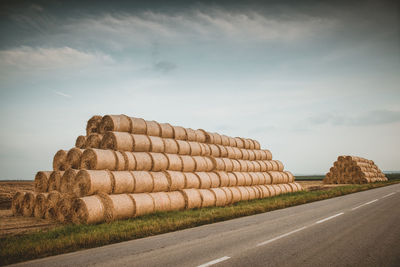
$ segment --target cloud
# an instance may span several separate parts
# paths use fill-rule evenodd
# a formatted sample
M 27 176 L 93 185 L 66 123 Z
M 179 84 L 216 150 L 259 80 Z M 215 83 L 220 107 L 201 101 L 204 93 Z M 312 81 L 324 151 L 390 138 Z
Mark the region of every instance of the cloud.
M 174 62 L 164 61 L 160 61 L 156 63 L 155 62 L 154 67 L 153 65 L 154 70 L 164 73 L 168 73 L 173 70 L 177 68 L 176 64 L 172 63 Z
M 400 121 L 400 111 L 384 110 L 375 110 L 373 111 L 366 112 L 357 116 L 347 116 L 339 114 L 328 113 L 320 114 L 316 116 L 309 118 L 309 122 L 315 125 L 327 124 L 349 126 L 356 126 L 377 125 L 394 123 Z
M 54 91 L 54 93 L 63 97 L 68 98 L 72 98 L 72 96 L 58 91 Z

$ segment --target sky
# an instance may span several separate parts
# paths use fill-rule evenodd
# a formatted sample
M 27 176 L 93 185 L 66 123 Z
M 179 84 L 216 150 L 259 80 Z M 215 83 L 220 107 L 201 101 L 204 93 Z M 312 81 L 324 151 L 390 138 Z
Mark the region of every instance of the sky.
M 93 115 L 121 114 L 229 135 L 256 139 L 290 170 L 295 174 L 325 174 L 339 155 L 354 155 L 372 159 L 384 171 L 400 171 L 400 24 L 399 5 L 394 1 L 185 1 L 97 1 L 90 4 L 77 1 L 1 1 L 0 13 L 0 179 L 33 179 L 37 170 L 51 170 L 53 156 L 57 150 L 73 148 L 77 135 L 84 135 L 87 120 Z

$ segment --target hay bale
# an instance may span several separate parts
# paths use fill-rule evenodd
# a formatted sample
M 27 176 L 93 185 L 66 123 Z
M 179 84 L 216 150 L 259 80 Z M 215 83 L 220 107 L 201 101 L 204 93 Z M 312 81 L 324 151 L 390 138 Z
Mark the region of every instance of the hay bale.
M 225 171 L 226 170 L 225 161 L 221 158 L 213 158 L 213 160 L 215 163 L 215 170 L 221 171 Z
M 102 118 L 102 116 L 98 115 L 94 115 L 88 120 L 86 128 L 86 132 L 87 136 L 93 133 L 98 133 L 99 131 L 99 126 L 101 122 Z
M 244 138 L 240 138 L 242 139 L 244 144 L 244 148 L 249 150 L 251 145 L 249 140 Z
M 241 166 L 238 160 L 234 159 L 231 159 L 232 165 L 233 166 L 232 171 L 241 171 Z
M 275 162 L 278 166 L 278 171 L 282 172 L 284 170 L 284 166 L 282 162 L 278 160 L 275 160 Z
M 225 205 L 227 205 L 232 204 L 233 196 L 231 189 L 230 191 L 228 187 L 221 187 L 220 189 L 224 191 L 226 196 L 226 201 Z
M 275 195 L 279 195 L 283 193 L 282 190 L 282 188 L 275 184 L 272 184 L 274 185 L 270 185 L 275 189 Z
M 263 150 L 267 155 L 267 160 L 272 160 L 272 154 L 269 150 L 265 149 Z
M 22 215 L 25 216 L 33 216 L 34 206 L 35 205 L 36 193 L 30 192 L 26 192 L 23 199 L 22 204 Z
M 216 164 L 212 157 L 205 156 L 204 159 L 206 161 L 207 165 L 207 169 L 204 171 L 208 171 L 209 172 L 215 170 L 216 166 Z M 198 170 L 200 170 L 199 168 Z
M 67 152 L 69 151 L 63 150 L 58 150 L 53 159 L 53 170 L 59 170 L 63 171 L 67 169 L 69 166 L 68 167 L 67 156 Z
M 175 171 L 182 171 L 183 167 L 183 163 L 181 158 L 179 155 L 173 154 L 165 154 L 168 160 L 168 170 Z
M 218 186 L 223 187 L 229 186 L 229 177 L 227 173 L 223 171 L 216 171 L 213 173 L 216 173 L 218 175 L 219 179 L 219 183 L 220 185 Z
M 197 142 L 193 142 L 192 141 L 188 142 L 188 143 L 190 147 L 190 155 L 195 156 L 201 156 L 203 155 L 202 150 L 202 146 Z
M 254 150 L 255 149 L 255 145 L 254 140 L 250 139 L 246 139 L 249 143 L 249 149 Z
M 154 187 L 154 183 L 153 178 L 150 172 L 148 171 L 132 171 L 131 173 L 134 179 L 134 184 L 135 186 L 133 192 L 136 193 L 152 192 Z
M 63 223 L 72 221 L 72 204 L 75 199 L 77 199 L 75 196 L 71 195 L 64 195 L 59 201 L 57 204 L 56 215 L 57 222 L 58 221 Z
M 105 133 L 102 139 L 100 147 L 103 149 L 108 149 L 122 151 L 136 151 L 134 150 L 135 142 L 135 135 L 125 132 L 109 132 Z
M 260 172 L 251 172 L 253 173 L 248 173 L 251 178 L 251 181 L 250 185 L 255 185 L 264 184 L 265 179 L 263 175 L 261 174 L 260 176 Z
M 170 191 L 170 181 L 167 176 L 166 172 L 151 172 L 151 174 L 153 178 L 153 188 L 152 192 L 159 192 Z
M 115 194 L 113 195 L 109 195 L 109 198 L 111 202 L 112 214 L 112 218 L 113 220 L 117 220 L 131 218 L 135 216 L 135 207 L 133 199 L 127 194 Z
M 51 219 L 53 220 L 57 218 L 57 215 L 58 203 L 61 198 L 61 193 L 57 191 L 51 191 L 47 197 L 46 202 L 46 209 L 44 217 L 47 219 Z
M 92 195 L 100 192 L 105 193 L 112 193 L 114 188 L 115 182 L 111 173 L 111 172 L 103 170 L 80 170 L 76 175 L 74 184 L 73 191 L 76 195 L 81 197 L 86 196 Z
M 227 196 L 225 191 L 220 188 L 211 188 L 210 191 L 214 194 L 215 200 L 215 206 L 225 206 L 227 203 Z
M 230 141 L 229 137 L 225 135 L 221 135 L 221 145 L 224 146 L 228 146 L 230 145 Z
M 52 171 L 40 171 L 35 175 L 34 184 L 35 188 L 35 192 L 48 192 L 48 187 L 50 175 L 51 175 Z
M 238 182 L 238 180 L 237 176 L 233 173 L 232 172 L 228 172 L 227 174 L 229 179 L 229 187 L 233 186 L 237 186 Z
M 187 188 L 201 188 L 201 184 L 199 176 L 195 173 L 187 172 L 186 172 L 182 174 L 184 174 L 184 186 L 180 189 Z
M 268 160 L 268 152 L 264 150 L 259 150 L 260 155 L 260 159 L 258 159 L 262 161 L 264 160 Z
M 266 185 L 267 189 L 269 190 L 270 194 L 271 197 L 276 195 L 277 192 L 276 191 L 274 187 L 272 186 L 274 185 Z
M 254 171 L 254 167 L 255 167 L 253 163 L 251 162 L 253 161 L 246 160 L 247 167 L 247 171 L 249 172 L 253 172 Z
M 145 121 L 146 123 L 146 134 L 152 136 L 161 136 L 161 128 L 158 122 L 154 121 Z
M 231 172 L 233 171 L 233 163 L 231 159 L 225 158 L 221 158 L 224 163 L 225 167 L 224 171 Z
M 235 137 L 234 140 L 235 138 L 236 147 L 240 148 L 244 148 L 244 143 L 243 139 L 239 137 Z
M 174 139 L 179 140 L 187 140 L 187 136 L 186 129 L 182 127 L 178 126 L 172 126 L 174 131 Z
M 212 191 L 208 189 L 198 189 L 198 191 L 201 197 L 201 201 L 202 201 L 201 207 L 204 207 L 215 206 L 216 200 L 216 198 Z
M 98 195 L 88 196 L 80 198 L 74 200 L 72 204 L 72 215 L 71 217 L 73 222 L 77 224 L 91 224 L 103 222 L 106 220 L 106 208 L 104 204 L 104 200 Z
M 260 144 L 257 140 L 253 140 L 254 145 L 254 149 L 256 150 L 260 150 L 261 149 L 261 145 Z
M 61 177 L 60 180 L 60 184 L 59 191 L 62 193 L 70 193 L 73 191 L 75 182 L 75 178 L 77 174 L 79 171 L 75 169 L 70 169 L 66 171 L 65 171 Z
M 131 127 L 130 128 L 130 133 L 137 134 L 146 134 L 147 131 L 146 127 L 146 122 L 145 120 L 141 118 L 129 117 Z
M 285 184 L 278 184 L 275 186 L 278 186 L 281 190 L 281 194 L 283 194 L 287 193 L 287 188 L 283 185 Z
M 210 177 L 207 172 L 196 172 L 195 174 L 198 176 L 200 184 L 200 188 L 202 189 L 206 189 L 211 188 L 212 184 L 211 178 Z
M 167 211 L 171 210 L 171 205 L 170 200 L 166 192 L 158 192 L 156 193 L 150 193 L 150 196 L 153 198 L 155 211 Z
M 284 172 L 288 177 L 288 183 L 290 183 L 294 182 L 295 178 L 293 174 L 289 171 L 284 171 Z
M 186 128 L 187 138 L 188 141 L 196 141 L 196 134 L 195 130 L 194 130 L 190 128 Z
M 241 172 L 242 176 L 243 176 L 243 180 L 239 182 L 239 177 L 238 180 L 238 186 L 247 186 L 252 185 L 252 177 L 251 177 L 249 172 Z M 238 171 L 237 175 L 239 173 Z
M 272 179 L 271 175 L 267 172 L 262 172 L 263 176 L 264 174 L 265 180 L 265 184 L 272 184 Z
M 228 190 L 230 190 L 232 194 L 232 199 L 231 203 L 235 203 L 241 201 L 242 197 L 241 195 L 241 191 L 237 188 L 239 187 L 228 187 Z
M 256 159 L 256 154 L 255 156 L 254 150 L 247 150 L 247 151 L 249 155 L 248 160 L 253 161 Z
M 191 148 L 189 144 L 189 142 L 181 140 L 176 140 L 178 147 L 178 154 L 183 155 L 191 155 Z
M 188 156 L 182 155 L 180 157 L 182 161 L 183 168 L 182 169 L 183 172 L 194 172 L 196 169 L 196 163 L 192 156 Z
M 292 183 L 287 184 L 290 186 L 291 190 L 289 191 L 293 192 L 297 192 L 298 190 L 297 186 L 296 186 Z
M 82 149 L 85 149 L 86 147 L 86 136 L 85 136 L 82 135 L 78 136 L 75 143 L 75 147 Z
M 133 152 L 136 162 L 136 166 L 135 170 L 142 171 L 148 171 L 152 170 L 153 164 L 153 159 L 151 155 L 147 152 Z
M 97 170 L 104 170 L 106 169 L 111 170 L 115 170 L 117 165 L 114 151 L 110 150 L 92 149 L 86 149 L 83 153 L 81 157 L 80 169 Z
M 201 147 L 201 152 L 202 154 L 200 155 L 207 156 L 211 156 L 211 150 L 209 146 L 209 144 L 199 143 Z
M 304 190 L 302 186 L 296 182 L 292 183 L 297 187 L 298 191 L 303 191 Z
M 240 160 L 238 159 L 243 159 L 243 155 L 242 150 L 236 147 L 232 147 L 232 149 L 234 153 L 234 157 L 232 158 L 237 159 Z
M 217 145 L 218 148 L 220 152 L 219 151 L 220 157 L 224 157 L 224 158 L 228 157 L 228 152 L 225 146 L 219 145 Z
M 225 157 L 232 159 L 236 159 L 236 156 L 235 151 L 233 147 L 225 146 L 227 147 L 224 147 L 227 152 L 227 156 Z
M 126 154 L 124 152 L 114 151 L 114 153 L 116 161 L 116 166 L 114 170 L 118 171 L 122 171 L 127 170 L 128 162 L 126 162 Z M 132 152 L 127 152 L 130 153 Z
M 239 187 L 235 187 L 240 191 L 241 197 L 241 201 L 248 201 L 250 197 L 250 193 L 247 189 L 246 187 L 242 186 L 237 186 Z
M 111 174 L 113 178 L 114 182 L 114 185 L 112 193 L 114 194 L 133 193 L 135 188 L 135 181 L 132 172 L 128 171 L 112 171 Z
M 102 143 L 103 135 L 101 134 L 93 133 L 88 136 L 87 135 L 85 146 L 84 148 L 100 148 Z
M 263 198 L 270 197 L 271 195 L 270 191 L 268 189 L 265 185 L 259 185 L 258 187 L 261 191 L 261 198 Z
M 213 144 L 220 145 L 222 145 L 222 138 L 220 134 L 216 133 L 211 133 L 211 134 L 213 137 Z
M 186 173 L 184 173 L 177 171 L 165 171 L 165 173 L 167 177 L 170 191 L 174 191 L 179 190 L 185 188 L 185 185 Z
M 274 165 L 270 162 L 272 161 L 263 161 L 267 167 L 267 171 L 273 171 L 274 169 Z
M 260 166 L 260 172 L 264 172 L 268 171 L 268 167 L 266 163 L 262 160 L 258 160 L 256 161 Z
M 170 210 L 181 210 L 185 209 L 185 199 L 183 194 L 179 191 L 175 191 L 173 192 L 168 192 L 166 193 L 168 197 L 170 200 Z
M 271 163 L 273 167 L 273 171 L 279 171 L 279 167 L 280 169 L 278 162 L 275 160 L 271 160 L 270 163 Z
M 149 136 L 151 146 L 150 149 L 151 152 L 156 152 L 161 153 L 165 152 L 165 148 L 163 139 L 160 137 L 153 136 Z
M 174 139 L 163 139 L 164 145 L 164 149 L 165 153 L 174 154 L 178 154 L 179 149 L 177 141 Z
M 67 154 L 67 158 L 68 166 L 70 166 L 70 168 L 77 169 L 78 169 L 80 165 L 81 157 L 83 153 L 84 150 L 83 149 L 73 148 L 69 150 Z
M 211 183 L 211 187 L 216 188 L 216 187 L 220 187 L 220 179 L 218 175 L 216 173 L 212 172 L 208 172 L 209 178 L 210 176 Z
M 239 162 L 240 166 L 240 171 L 243 172 L 247 172 L 248 170 L 248 161 L 243 160 L 241 159 L 236 160 Z
M 208 171 L 210 170 L 209 165 L 207 161 L 207 157 L 199 156 L 194 156 L 192 157 L 195 163 L 196 168 L 195 166 L 196 171 Z
M 14 195 L 11 202 L 11 209 L 14 216 L 23 214 L 22 213 L 23 201 L 25 194 L 25 192 L 17 191 Z
M 232 137 L 229 137 L 228 135 L 229 143 L 227 146 L 234 147 L 238 148 L 237 147 L 236 139 Z
M 286 193 L 290 193 L 293 192 L 292 187 L 291 187 L 287 184 L 282 184 L 282 185 L 286 190 L 285 189 Z
M 254 166 L 254 172 L 260 172 L 261 170 L 261 165 L 257 162 L 259 161 L 252 161 L 252 163 Z
M 247 189 L 247 190 L 249 193 L 249 199 L 247 200 L 252 200 L 258 198 L 257 196 L 259 195 L 258 191 L 257 191 L 251 186 L 246 186 L 243 188 Z
M 152 164 L 153 162 L 151 169 L 153 171 L 163 171 L 168 169 L 169 162 L 167 156 L 163 153 L 157 153 L 149 152 L 150 155 L 152 159 Z
M 137 162 L 134 153 L 128 152 L 124 152 L 123 154 L 125 161 L 125 166 L 126 170 L 136 170 L 137 168 Z
M 128 116 L 124 115 L 120 114 L 122 115 L 107 115 L 103 117 L 100 123 L 99 127 L 99 131 L 100 133 L 104 133 L 108 131 L 123 132 L 131 132 L 132 124 L 131 120 Z
M 149 193 L 139 193 L 137 194 L 129 194 L 129 195 L 133 201 L 135 209 L 135 216 L 138 216 L 153 213 L 155 210 L 154 204 L 154 200 L 153 199 Z
M 181 191 L 184 197 L 185 201 L 185 208 L 187 209 L 200 208 L 202 205 L 202 199 L 198 189 L 183 189 Z
M 208 144 L 208 146 L 210 149 L 210 155 L 213 157 L 221 157 L 221 152 L 217 145 L 213 144 Z
M 206 133 L 205 131 L 201 129 L 196 129 L 198 130 L 195 130 L 196 137 L 196 141 L 202 143 L 206 143 Z
M 247 149 L 240 148 L 241 153 L 242 155 L 241 159 L 244 160 L 249 160 L 249 153 Z
M 159 124 L 160 128 L 160 136 L 164 138 L 174 138 L 174 131 L 172 126 L 168 123 L 161 123 Z

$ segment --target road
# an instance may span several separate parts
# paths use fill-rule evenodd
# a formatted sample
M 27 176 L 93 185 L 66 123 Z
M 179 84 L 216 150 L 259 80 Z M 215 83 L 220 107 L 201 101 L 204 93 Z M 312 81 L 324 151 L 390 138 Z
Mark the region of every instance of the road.
M 346 266 L 400 266 L 400 184 L 389 186 L 307 204 L 270 212 L 160 235 L 41 259 L 18 264 L 18 266 L 197 266 Z

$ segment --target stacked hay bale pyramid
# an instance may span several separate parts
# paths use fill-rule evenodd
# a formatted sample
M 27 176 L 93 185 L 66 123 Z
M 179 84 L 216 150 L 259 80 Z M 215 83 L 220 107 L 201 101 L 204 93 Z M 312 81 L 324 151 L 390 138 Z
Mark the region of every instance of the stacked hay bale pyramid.
M 369 183 L 379 181 L 387 181 L 386 177 L 373 161 L 364 158 L 353 156 L 339 156 L 337 160 L 326 175 L 323 182 L 327 184 L 354 184 Z
M 301 186 L 295 182 L 292 173 L 285 171 L 282 162 L 272 159 L 271 151 L 260 148 L 260 144 L 254 140 L 217 134 L 168 124 L 120 115 L 93 116 L 87 123 L 87 135 L 77 137 L 76 146 L 68 151 L 60 150 L 55 154 L 53 162 L 53 171 L 39 171 L 35 178 L 36 193 L 18 193 L 14 196 L 12 207 L 14 213 L 53 219 L 57 219 L 62 222 L 69 221 L 76 223 L 95 223 L 138 216 L 159 211 L 181 210 L 214 206 L 225 206 L 241 201 L 264 198 L 290 192 L 302 190 Z

